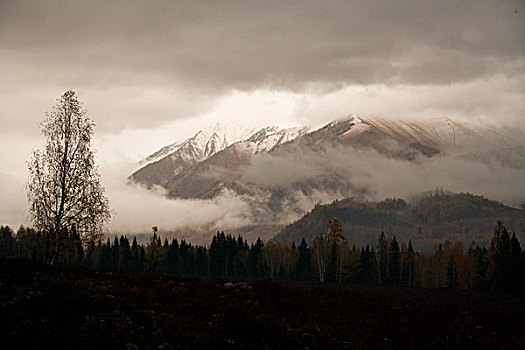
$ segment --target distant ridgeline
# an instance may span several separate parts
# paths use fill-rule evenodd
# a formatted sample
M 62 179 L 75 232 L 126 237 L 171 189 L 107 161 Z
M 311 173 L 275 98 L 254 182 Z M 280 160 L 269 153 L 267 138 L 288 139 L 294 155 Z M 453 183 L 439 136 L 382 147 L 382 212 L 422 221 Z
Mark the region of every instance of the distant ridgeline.
M 486 247 L 490 245 L 495 223 L 502 220 L 509 230 L 515 232 L 519 240 L 525 240 L 525 210 L 513 208 L 485 198 L 466 193 L 456 194 L 446 194 L 441 191 L 437 191 L 409 204 L 403 199 L 389 199 L 379 202 L 364 202 L 351 199 L 338 200 L 326 205 L 316 205 L 314 209 L 297 221 L 285 227 L 273 240 L 288 245 L 294 241 L 298 242 L 304 237 L 310 244 L 318 234 L 326 232 L 327 222 L 336 216 L 342 224 L 342 232 L 352 245 L 361 246 L 373 243 L 381 231 L 388 236 L 396 236 L 399 240 L 406 241 L 410 239 L 418 250 L 427 252 L 434 251 L 441 242 L 448 241 L 461 241 L 469 245 L 473 242 Z
M 359 248 L 349 244 L 349 240 L 343 234 L 343 224 L 335 217 L 323 222 L 324 233 L 317 235 L 309 245 L 303 237 L 297 246 L 294 241 L 290 247 L 274 241 L 263 242 L 259 239 L 250 245 L 240 236 L 236 238 L 218 231 L 208 246 L 197 246 L 173 238 L 171 242 L 158 236 L 156 228 L 147 244 L 138 244 L 135 237 L 132 242 L 125 236 L 112 240 L 83 243 L 76 232 L 61 232 L 58 258 L 50 259 L 54 252 L 49 235 L 28 228 L 20 227 L 16 234 L 8 227 L 0 226 L 0 267 L 4 259 L 17 256 L 33 261 L 72 264 L 111 270 L 193 276 L 237 278 L 259 278 L 337 283 L 359 283 L 394 286 L 484 290 L 496 290 L 519 293 L 525 293 L 525 255 L 515 234 L 509 232 L 500 221 L 495 225 L 489 247 L 483 247 L 473 244 L 466 248 L 461 241 L 439 244 L 436 250 L 430 253 L 420 253 L 415 251 L 412 241 L 402 241 L 395 237 L 388 237 L 383 233 L 379 234 L 374 244 Z M 391 210 L 399 206 L 406 209 L 406 205 L 399 201 L 391 201 Z

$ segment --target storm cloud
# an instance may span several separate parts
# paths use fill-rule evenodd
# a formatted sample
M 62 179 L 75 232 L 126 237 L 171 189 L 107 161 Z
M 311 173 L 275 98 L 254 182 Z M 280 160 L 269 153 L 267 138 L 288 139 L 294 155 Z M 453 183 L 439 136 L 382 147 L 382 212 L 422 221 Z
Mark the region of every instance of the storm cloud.
M 178 118 L 187 118 L 209 111 L 218 98 L 232 90 L 251 91 L 259 89 L 310 92 L 334 91 L 349 85 L 365 86 L 381 84 L 388 86 L 408 86 L 464 84 L 494 79 L 521 78 L 517 84 L 510 81 L 509 88 L 523 97 L 525 6 L 522 1 L 322 1 L 289 2 L 275 1 L 258 2 L 104 1 L 74 2 L 56 1 L 1 1 L 0 28 L 2 106 L 8 106 L 2 119 L 28 119 L 31 111 L 43 112 L 48 100 L 70 87 L 78 89 L 88 100 L 101 129 L 113 131 L 123 128 L 152 128 Z M 492 88 L 493 99 L 497 100 L 507 92 Z
M 523 35 L 523 1 L 455 1 L 433 2 L 409 1 L 360 1 L 250 2 L 110 1 L 71 2 L 67 1 L 27 2 L 15 1 L 2 4 L 2 41 L 4 49 L 22 53 L 39 53 L 38 62 L 77 65 L 85 70 L 82 78 L 95 84 L 98 79 L 88 74 L 90 70 L 108 72 L 106 80 L 98 83 L 102 86 L 116 80 L 124 71 L 134 85 L 161 81 L 174 83 L 181 81 L 195 85 L 220 88 L 242 87 L 251 88 L 266 84 L 278 87 L 300 87 L 313 82 L 370 84 L 375 83 L 444 83 L 463 81 L 500 73 L 507 74 L 519 67 L 523 68 L 522 56 L 525 46 Z M 25 64 L 33 58 L 24 57 Z

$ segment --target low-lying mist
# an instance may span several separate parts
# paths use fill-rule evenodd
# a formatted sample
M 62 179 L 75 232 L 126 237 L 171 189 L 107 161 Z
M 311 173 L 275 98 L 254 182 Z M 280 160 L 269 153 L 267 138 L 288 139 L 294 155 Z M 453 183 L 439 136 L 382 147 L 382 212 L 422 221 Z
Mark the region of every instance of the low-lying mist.
M 230 191 L 226 190 L 219 196 L 211 200 L 183 199 L 170 200 L 165 197 L 165 190 L 158 188 L 151 190 L 130 182 L 126 180 L 127 172 L 127 165 L 116 167 L 122 170 L 116 172 L 108 170 L 102 173 L 104 184 L 111 203 L 112 211 L 112 220 L 108 227 L 111 233 L 125 233 L 130 234 L 151 232 L 151 227 L 156 226 L 164 230 L 177 230 L 212 225 L 226 230 L 246 225 L 252 223 L 252 218 L 246 215 L 250 212 L 247 202 L 240 196 Z
M 520 156 L 519 152 L 509 151 L 510 158 L 497 153 L 483 152 L 449 153 L 427 158 L 422 156 L 410 161 L 386 156 L 374 150 L 363 150 L 340 146 L 316 151 L 308 150 L 282 155 L 260 154 L 253 157 L 249 166 L 237 170 L 238 188 L 242 188 L 242 195 L 227 187 L 214 199 L 167 199 L 163 189 L 149 190 L 138 185 L 127 182 L 125 171 L 102 174 L 114 213 L 109 229 L 113 233 L 125 233 L 130 234 L 150 232 L 153 225 L 165 232 L 194 232 L 184 236 L 190 241 L 198 236 L 201 242 L 206 234 L 221 230 L 234 233 L 241 232 L 242 227 L 258 225 L 285 225 L 298 219 L 317 204 L 353 196 L 363 200 L 380 200 L 390 197 L 410 199 L 422 193 L 439 188 L 453 192 L 466 192 L 480 194 L 508 205 L 517 207 L 525 202 L 525 169 L 520 162 L 508 161 Z M 213 171 L 209 176 L 220 176 L 222 172 Z
M 511 206 L 520 206 L 525 200 L 525 187 L 522 182 L 525 177 L 524 160 L 521 147 L 516 150 L 511 149 L 497 153 L 490 152 L 447 154 L 427 158 L 423 156 L 411 161 L 389 157 L 372 150 L 358 150 L 351 147 L 336 147 L 319 151 L 307 151 L 279 156 L 264 154 L 255 157 L 243 173 L 242 178 L 245 182 L 271 189 L 289 188 L 301 184 L 325 184 L 327 192 L 345 195 L 364 195 L 373 200 L 381 200 L 387 197 L 398 197 L 407 198 L 413 195 L 437 188 L 442 188 L 454 192 L 468 192 L 482 194 Z M 317 192 L 323 190 L 317 187 Z

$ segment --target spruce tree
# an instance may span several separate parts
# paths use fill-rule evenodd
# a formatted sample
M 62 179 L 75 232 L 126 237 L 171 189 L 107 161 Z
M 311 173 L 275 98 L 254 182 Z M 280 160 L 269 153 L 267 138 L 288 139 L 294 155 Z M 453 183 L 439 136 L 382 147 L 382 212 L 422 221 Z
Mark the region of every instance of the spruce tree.
M 310 252 L 307 244 L 305 239 L 303 238 L 298 248 L 298 252 L 297 273 L 299 280 L 311 280 L 311 263 Z
M 388 281 L 393 285 L 398 285 L 400 278 L 400 248 L 395 236 L 394 236 L 390 246 L 389 258 Z
M 409 240 L 408 250 L 408 254 L 409 262 L 408 261 L 409 267 L 408 284 L 411 288 L 415 286 L 415 254 L 413 246 L 411 240 Z
M 454 261 L 454 257 L 455 256 L 451 255 L 447 269 L 447 285 L 449 289 L 456 290 L 458 289 L 458 273 L 456 265 Z
M 135 272 L 141 272 L 142 270 L 140 264 L 140 253 L 136 237 L 134 237 L 131 248 L 131 270 Z
M 386 238 L 384 232 L 381 232 L 378 238 L 377 250 L 378 264 L 378 284 L 384 284 L 388 278 L 387 273 L 388 275 L 388 246 Z
M 178 268 L 179 252 L 179 245 L 177 239 L 172 239 L 172 241 L 170 245 L 169 246 L 167 256 L 167 273 L 172 275 L 180 273 L 179 272 Z

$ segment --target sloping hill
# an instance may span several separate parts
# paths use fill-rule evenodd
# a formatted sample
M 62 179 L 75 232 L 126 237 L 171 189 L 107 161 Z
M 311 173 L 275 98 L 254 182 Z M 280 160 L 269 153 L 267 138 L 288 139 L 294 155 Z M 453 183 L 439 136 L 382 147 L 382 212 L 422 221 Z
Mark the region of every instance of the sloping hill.
M 361 202 L 350 199 L 338 201 L 325 205 L 317 205 L 314 209 L 299 220 L 285 227 L 274 239 L 289 244 L 293 241 L 298 242 L 304 237 L 311 243 L 317 235 L 326 233 L 328 221 L 336 216 L 342 222 L 343 232 L 348 238 L 351 244 L 358 246 L 369 244 L 375 244 L 377 237 L 382 231 L 388 236 L 394 236 L 403 241 L 412 240 L 415 246 L 422 250 L 433 249 L 435 245 L 446 240 L 452 241 L 459 240 L 468 245 L 473 241 L 489 247 L 494 228 L 498 220 L 503 221 L 507 227 L 518 235 L 518 239 L 522 240 L 525 236 L 525 211 L 505 206 L 500 203 L 482 197 L 464 193 L 458 194 L 447 194 L 442 193 L 427 195 L 409 204 L 401 199 L 389 199 L 376 203 Z

